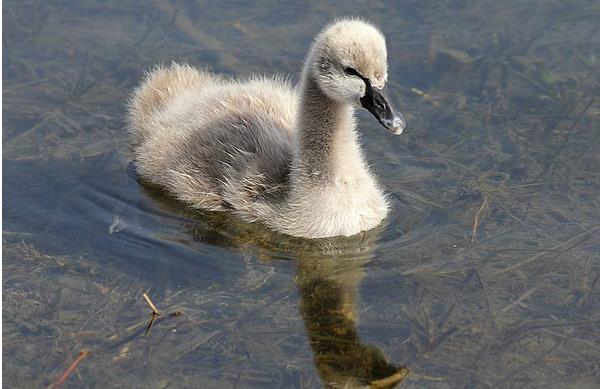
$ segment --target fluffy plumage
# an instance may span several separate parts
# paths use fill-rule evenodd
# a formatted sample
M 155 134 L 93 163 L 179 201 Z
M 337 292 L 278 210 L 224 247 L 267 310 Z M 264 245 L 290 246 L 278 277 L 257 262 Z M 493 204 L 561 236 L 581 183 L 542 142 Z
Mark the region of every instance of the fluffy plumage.
M 346 73 L 345 69 L 352 67 L 378 87 L 383 87 L 387 78 L 387 65 L 385 41 L 382 34 L 370 24 L 357 20 L 344 19 L 327 26 L 316 38 L 307 58 L 300 85 L 296 89 L 282 78 L 255 78 L 237 81 L 228 79 L 184 65 L 176 64 L 151 70 L 133 94 L 129 106 L 129 120 L 133 155 L 139 175 L 146 180 L 163 187 L 180 200 L 195 208 L 217 211 L 230 210 L 246 221 L 259 221 L 280 232 L 296 236 L 318 238 L 342 235 L 349 236 L 379 225 L 389 211 L 386 197 L 369 171 L 360 149 L 353 112 L 366 92 L 365 82 Z

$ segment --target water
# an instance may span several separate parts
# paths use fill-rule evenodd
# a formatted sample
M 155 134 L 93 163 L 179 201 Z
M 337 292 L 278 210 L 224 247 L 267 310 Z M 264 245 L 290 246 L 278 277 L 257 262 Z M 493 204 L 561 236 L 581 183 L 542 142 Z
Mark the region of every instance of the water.
M 393 384 L 410 371 L 398 387 L 432 388 L 461 387 L 596 387 L 600 385 L 600 27 L 599 1 L 497 2 L 342 2 L 281 5 L 266 1 L 222 5 L 180 1 L 49 2 L 22 0 L 4 2 L 3 54 L 3 380 L 8 387 L 40 387 L 54 384 L 81 352 L 89 352 L 65 383 L 65 387 L 327 387 Z M 283 237 L 224 215 L 192 213 L 157 190 L 139 184 L 129 166 L 123 116 L 126 97 L 150 65 L 175 59 L 229 74 L 284 73 L 296 79 L 313 35 L 334 16 L 361 15 L 377 23 L 388 36 L 390 93 L 407 118 L 408 128 L 401 137 L 391 137 L 370 116 L 361 114 L 360 126 L 367 158 L 396 203 L 384 227 L 353 239 L 312 242 Z M 152 312 L 141 296 L 147 291 L 162 314 L 144 336 Z

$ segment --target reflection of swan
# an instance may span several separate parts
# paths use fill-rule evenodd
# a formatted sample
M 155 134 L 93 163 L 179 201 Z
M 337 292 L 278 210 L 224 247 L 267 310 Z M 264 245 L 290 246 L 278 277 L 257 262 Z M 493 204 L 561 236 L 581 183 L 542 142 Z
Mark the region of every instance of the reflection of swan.
M 196 220 L 192 228 L 193 236 L 211 245 L 240 248 L 246 252 L 250 247 L 269 250 L 270 257 L 282 255 L 297 260 L 296 284 L 300 295 L 300 309 L 312 348 L 317 369 L 326 387 L 356 387 L 367 386 L 374 388 L 392 387 L 406 376 L 408 369 L 390 364 L 378 348 L 362 344 L 354 324 L 357 319 L 356 296 L 364 275 L 363 266 L 372 256 L 378 236 L 376 230 L 365 233 L 361 239 L 335 238 L 308 241 L 278 234 L 256 224 L 245 223 L 230 215 L 220 212 L 196 213 L 156 190 L 145 186 L 146 192 L 161 207 L 185 217 L 188 222 Z
M 301 297 L 301 310 L 315 357 L 315 364 L 326 386 L 334 388 L 373 387 L 381 388 L 394 386 L 408 374 L 408 369 L 391 365 L 378 348 L 361 343 L 354 324 L 356 317 L 356 295 L 363 276 L 362 264 L 366 258 L 345 259 L 331 258 L 299 258 L 298 263 L 297 284 Z
M 372 113 L 384 127 L 399 135 L 405 126 L 403 117 L 393 109 L 382 93 L 387 77 L 387 52 L 383 35 L 371 25 L 363 21 L 347 19 L 330 24 L 317 36 L 308 55 L 299 90 L 280 79 L 255 78 L 245 81 L 233 81 L 183 65 L 175 64 L 168 68 L 159 67 L 149 73 L 132 97 L 129 112 L 133 151 L 139 174 L 146 180 L 162 186 L 183 202 L 195 208 L 216 211 L 230 210 L 246 221 L 260 221 L 272 229 L 289 235 L 314 238 L 352 235 L 377 227 L 388 213 L 388 204 L 382 191 L 366 165 L 359 145 L 353 113 L 354 107 L 363 107 Z

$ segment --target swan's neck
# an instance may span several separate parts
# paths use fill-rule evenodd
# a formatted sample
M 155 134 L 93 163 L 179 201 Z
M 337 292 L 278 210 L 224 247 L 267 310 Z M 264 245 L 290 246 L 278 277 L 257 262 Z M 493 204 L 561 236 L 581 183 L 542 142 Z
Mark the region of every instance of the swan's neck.
M 357 138 L 355 132 L 355 123 L 353 115 L 353 108 L 348 104 L 338 102 L 331 99 L 323 93 L 313 76 L 305 72 L 301 87 L 301 98 L 297 121 L 298 129 L 298 145 L 296 157 L 296 167 L 300 169 L 303 174 L 313 177 L 326 179 L 339 178 L 348 168 L 356 163 L 362 164 Z

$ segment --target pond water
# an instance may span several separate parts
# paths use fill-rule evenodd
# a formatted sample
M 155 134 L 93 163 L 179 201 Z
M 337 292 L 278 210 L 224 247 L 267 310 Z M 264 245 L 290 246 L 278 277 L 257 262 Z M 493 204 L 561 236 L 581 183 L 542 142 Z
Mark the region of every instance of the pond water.
M 251 1 L 227 4 L 190 1 L 9 1 L 3 5 L 3 381 L 7 387 L 42 387 L 63 382 L 65 387 L 187 387 L 220 388 L 399 386 L 405 388 L 492 387 L 600 387 L 600 1 L 389 1 L 291 2 Z M 367 158 L 394 202 L 393 212 L 381 228 L 353 238 L 312 241 L 284 237 L 224 215 L 195 212 L 137 181 L 128 161 L 123 109 L 128 95 L 150 65 L 178 60 L 232 75 L 283 73 L 296 80 L 312 38 L 332 17 L 360 15 L 379 25 L 388 38 L 390 93 L 409 123 L 401 137 L 391 137 L 370 115 L 360 114 L 360 129 Z M 161 314 L 147 330 L 152 311 L 142 296 L 147 292 Z M 63 375 L 79 356 L 77 369 Z

